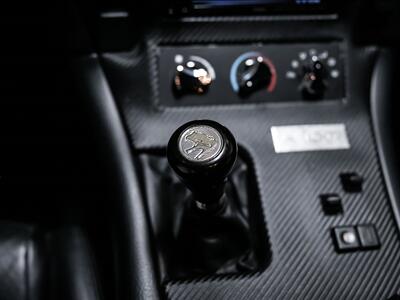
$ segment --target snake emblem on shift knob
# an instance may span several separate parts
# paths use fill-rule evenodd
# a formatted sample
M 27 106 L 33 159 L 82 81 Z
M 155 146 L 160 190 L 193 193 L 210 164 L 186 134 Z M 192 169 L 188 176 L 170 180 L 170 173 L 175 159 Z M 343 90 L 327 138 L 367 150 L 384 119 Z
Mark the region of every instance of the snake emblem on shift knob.
M 185 156 L 187 160 L 196 161 L 202 161 L 204 162 L 213 159 L 219 155 L 222 149 L 222 138 L 218 131 L 213 128 L 209 126 L 194 126 L 190 127 L 183 132 L 179 138 L 179 147 L 181 154 Z
M 169 141 L 167 149 L 167 157 L 171 167 L 181 179 L 192 193 L 197 204 L 201 203 L 201 206 L 216 207 L 221 203 L 221 199 L 224 194 L 227 179 L 237 159 L 238 147 L 235 139 L 231 132 L 225 127 L 215 121 L 207 120 L 196 120 L 185 124 L 178 128 L 172 135 Z

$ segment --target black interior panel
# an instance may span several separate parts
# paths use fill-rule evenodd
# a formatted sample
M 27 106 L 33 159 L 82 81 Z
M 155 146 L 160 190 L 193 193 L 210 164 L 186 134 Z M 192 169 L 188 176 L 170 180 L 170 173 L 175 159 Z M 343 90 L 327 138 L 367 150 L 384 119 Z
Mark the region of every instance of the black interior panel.
M 0 299 L 27 299 L 170 299 L 250 299 L 317 300 L 322 299 L 377 300 L 400 299 L 400 154 L 398 105 L 400 4 L 394 0 L 90 0 L 63 0 L 56 3 L 16 3 L 14 7 L 2 9 L 0 21 L 2 41 L 0 67 L 4 78 L 0 84 L 0 253 Z
M 264 271 L 257 275 L 225 279 L 207 278 L 197 281 L 169 283 L 165 287 L 168 299 L 200 299 L 216 297 L 220 299 L 269 298 L 300 299 L 334 298 L 343 295 L 348 299 L 388 297 L 397 292 L 398 284 L 395 279 L 400 271 L 397 267 L 399 241 L 397 225 L 383 180 L 372 130 L 370 125 L 369 106 L 370 90 L 362 87 L 368 86 L 378 50 L 370 47 L 353 47 L 349 39 L 333 26 L 329 31 L 326 26 L 314 33 L 322 37 L 343 36 L 345 46 L 343 50 L 348 62 L 346 79 L 347 101 L 307 103 L 300 105 L 293 103 L 280 106 L 272 106 L 267 104 L 183 107 L 155 108 L 153 95 L 158 95 L 155 74 L 158 66 L 152 55 L 155 48 L 154 41 L 169 43 L 173 29 L 160 38 L 150 39 L 148 51 L 133 59 L 131 54 L 104 54 L 103 64 L 116 98 L 122 109 L 134 148 L 141 152 L 165 146 L 168 138 L 176 127 L 189 120 L 206 118 L 218 121 L 231 129 L 239 142 L 248 150 L 253 159 L 260 188 L 264 214 L 268 224 L 273 259 L 271 265 Z M 302 153 L 275 154 L 270 132 L 271 126 L 308 124 L 336 124 L 345 124 L 351 145 L 350 150 Z M 378 250 L 337 253 L 330 231 L 337 226 L 355 226 L 363 224 L 374 224 L 382 244 Z M 192 24 L 192 28 L 179 35 L 179 39 L 188 42 L 190 35 L 194 44 L 227 40 L 241 42 L 240 32 L 225 30 L 225 25 L 211 30 L 210 24 Z M 339 193 L 343 202 L 343 215 L 325 216 L 318 197 L 325 193 Z M 348 193 L 343 189 L 339 174 L 344 172 L 357 172 L 365 179 L 364 190 L 360 193 Z M 142 89 L 129 88 L 122 83 L 139 82 Z M 149 77 L 143 76 L 143 70 L 150 64 Z M 311 24 L 305 24 L 300 31 L 304 35 Z M 278 22 L 268 23 L 258 25 L 275 27 Z M 265 32 L 264 41 L 271 37 Z M 257 36 L 262 31 L 255 31 L 252 35 Z M 154 84 L 149 87 L 147 77 Z M 289 24 L 283 23 L 281 29 Z

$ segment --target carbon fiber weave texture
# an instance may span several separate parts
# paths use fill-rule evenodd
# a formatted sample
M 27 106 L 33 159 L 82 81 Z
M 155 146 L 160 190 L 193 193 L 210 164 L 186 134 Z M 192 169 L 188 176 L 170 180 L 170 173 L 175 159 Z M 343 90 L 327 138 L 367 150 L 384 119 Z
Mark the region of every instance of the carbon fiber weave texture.
M 385 299 L 400 291 L 400 242 L 398 232 L 384 184 L 378 159 L 368 111 L 369 90 L 362 87 L 368 86 L 375 49 L 345 47 L 346 59 L 349 63 L 347 74 L 347 97 L 346 101 L 274 105 L 270 104 L 252 104 L 240 106 L 223 106 L 162 108 L 157 106 L 157 99 L 162 96 L 157 93 L 158 76 L 157 71 L 157 44 L 170 43 L 244 42 L 248 40 L 275 40 L 274 33 L 268 34 L 259 29 L 250 34 L 245 27 L 237 24 L 224 35 L 224 29 L 211 24 L 201 24 L 149 35 L 146 51 L 103 55 L 103 64 L 112 89 L 126 123 L 135 150 L 165 147 L 171 134 L 180 125 L 193 119 L 213 119 L 230 128 L 241 145 L 246 148 L 253 158 L 272 249 L 272 262 L 267 269 L 253 276 L 205 278 L 190 282 L 171 282 L 164 285 L 167 299 Z M 345 123 L 351 144 L 351 150 L 284 154 L 278 155 L 274 153 L 270 130 L 271 125 L 324 124 Z M 337 255 L 334 249 L 330 235 L 330 228 L 341 225 L 370 224 L 375 224 L 383 246 L 378 250 Z M 325 216 L 321 210 L 318 195 L 335 191 L 343 196 L 344 215 L 335 217 Z M 344 171 L 356 171 L 365 177 L 364 191 L 360 194 L 345 194 L 340 184 L 339 174 Z M 323 26 L 316 36 L 333 38 L 337 31 L 328 31 Z

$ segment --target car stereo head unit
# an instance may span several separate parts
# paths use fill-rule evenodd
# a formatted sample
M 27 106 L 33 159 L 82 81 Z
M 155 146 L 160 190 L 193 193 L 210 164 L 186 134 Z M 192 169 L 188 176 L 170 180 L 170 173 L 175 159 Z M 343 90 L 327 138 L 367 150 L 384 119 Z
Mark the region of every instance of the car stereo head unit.
M 168 9 L 169 15 L 205 15 L 250 14 L 281 13 L 316 13 L 326 11 L 328 8 L 328 0 L 171 0 Z

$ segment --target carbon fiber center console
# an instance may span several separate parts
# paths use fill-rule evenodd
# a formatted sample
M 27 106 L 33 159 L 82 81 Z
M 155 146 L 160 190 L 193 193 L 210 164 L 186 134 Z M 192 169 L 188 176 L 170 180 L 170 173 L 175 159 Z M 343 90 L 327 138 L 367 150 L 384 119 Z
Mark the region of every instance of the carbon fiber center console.
M 264 248 L 271 261 L 255 273 L 225 275 L 217 274 L 177 280 L 169 280 L 161 276 L 161 271 L 153 270 L 159 279 L 163 297 L 170 299 L 386 299 L 400 292 L 400 239 L 393 206 L 383 176 L 370 116 L 371 80 L 380 51 L 375 47 L 355 47 L 348 29 L 348 20 L 315 16 L 309 19 L 283 18 L 265 18 L 217 17 L 211 18 L 199 17 L 184 21 L 163 23 L 151 28 L 143 39 L 145 47 L 126 53 L 106 53 L 101 56 L 102 65 L 126 126 L 134 155 L 141 155 L 141 159 L 136 161 L 138 167 L 145 171 L 158 154 L 163 161 L 163 154 L 169 138 L 180 125 L 193 120 L 206 119 L 215 120 L 231 130 L 240 145 L 248 154 L 254 169 L 256 187 L 259 191 L 261 215 L 265 218 L 261 231 L 269 233 L 258 237 L 271 247 Z M 315 48 L 319 57 L 326 51 L 333 55 L 338 68 L 330 60 L 329 88 L 323 96 L 305 100 L 299 88 L 299 82 L 294 83 L 292 68 L 297 68 L 303 52 L 308 52 Z M 262 88 L 253 93 L 238 94 L 235 90 L 242 82 L 244 89 L 260 81 L 240 81 L 236 73 L 231 76 L 232 68 L 240 71 L 240 62 L 244 62 L 243 70 L 248 71 L 260 56 L 259 64 L 266 63 L 270 71 L 260 79 Z M 141 200 L 147 207 L 147 212 L 154 210 L 154 197 L 149 197 L 148 177 L 142 176 Z M 181 85 L 186 80 L 180 72 L 187 68 L 193 80 L 190 88 L 180 89 Z M 214 66 L 215 80 L 209 85 L 212 73 L 199 57 L 204 58 Z M 259 53 L 237 61 L 242 53 Z M 157 232 L 150 224 L 150 230 L 154 236 Z M 157 257 L 160 253 L 153 243 Z M 274 76 L 278 76 L 273 90 Z M 273 63 L 276 71 L 270 70 Z M 176 91 L 185 91 L 177 96 Z

